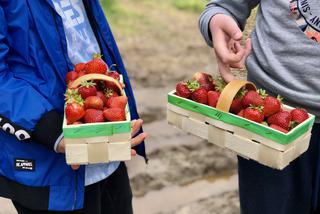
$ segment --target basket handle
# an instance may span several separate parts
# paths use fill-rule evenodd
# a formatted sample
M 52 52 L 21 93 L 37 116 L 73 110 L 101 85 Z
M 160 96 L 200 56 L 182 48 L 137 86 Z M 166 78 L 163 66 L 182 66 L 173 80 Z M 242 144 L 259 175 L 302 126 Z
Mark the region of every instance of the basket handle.
M 257 90 L 256 86 L 251 82 L 242 80 L 234 80 L 227 84 L 227 85 L 223 90 L 219 98 L 216 109 L 226 112 L 229 112 L 233 99 L 234 99 L 238 92 L 242 87 L 246 87 L 246 89 L 251 90 Z
M 112 82 L 118 87 L 120 92 L 121 92 L 121 95 L 125 95 L 122 89 L 123 89 L 119 82 L 113 78 L 106 75 L 100 74 L 87 74 L 78 78 L 70 84 L 71 88 L 77 88 L 82 82 L 92 80 L 102 80 Z

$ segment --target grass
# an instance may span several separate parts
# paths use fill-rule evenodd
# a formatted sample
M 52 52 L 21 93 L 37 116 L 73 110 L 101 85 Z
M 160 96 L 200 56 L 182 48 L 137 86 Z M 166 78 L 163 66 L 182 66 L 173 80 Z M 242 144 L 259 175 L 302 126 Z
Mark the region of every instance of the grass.
M 207 1 L 208 0 L 171 0 L 171 4 L 178 9 L 183 10 L 197 12 L 201 12 L 204 8 Z

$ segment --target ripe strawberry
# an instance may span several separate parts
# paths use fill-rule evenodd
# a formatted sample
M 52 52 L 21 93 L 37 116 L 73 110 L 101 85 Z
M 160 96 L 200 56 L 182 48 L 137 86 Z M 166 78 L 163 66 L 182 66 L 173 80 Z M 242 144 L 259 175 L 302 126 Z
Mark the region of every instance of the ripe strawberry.
M 217 103 L 221 94 L 220 92 L 214 91 L 209 91 L 208 94 L 208 105 L 215 108 L 217 105 Z
M 191 99 L 196 102 L 204 104 L 207 104 L 208 100 L 208 97 L 207 90 L 204 89 L 204 88 L 200 88 L 196 90 L 191 94 Z
M 176 85 L 176 94 L 181 97 L 185 98 L 189 98 L 190 97 L 192 92 L 190 88 L 188 87 L 188 83 L 184 81 L 180 82 Z
M 263 115 L 261 107 L 255 107 L 251 106 L 251 107 L 246 108 L 243 113 L 244 117 L 245 118 L 251 120 L 255 122 L 260 123 L 264 121 L 264 115 Z
M 79 63 L 75 65 L 75 70 L 74 68 L 75 72 L 79 73 L 80 72 L 86 73 L 85 69 L 86 65 L 86 63 Z
M 67 73 L 65 80 L 67 84 L 68 84 L 78 78 L 78 73 L 74 71 L 71 71 Z
M 241 117 L 244 117 L 244 110 L 242 109 L 237 115 Z
M 114 121 L 125 121 L 126 119 L 125 110 L 121 108 L 110 108 L 105 110 L 104 109 L 103 114 L 106 120 L 113 122 Z
M 200 85 L 200 87 L 204 88 L 207 92 L 209 91 L 213 91 L 215 90 L 215 86 L 214 81 L 211 75 L 203 72 L 197 72 L 192 76 L 192 80 L 196 80 Z
M 244 96 L 242 99 L 241 103 L 242 103 L 243 108 L 246 108 L 250 106 L 250 105 L 257 106 L 262 106 L 264 102 L 260 95 L 257 91 L 248 91 Z
M 117 92 L 111 89 L 107 89 L 103 92 L 105 92 L 105 95 L 107 98 L 108 99 L 112 97 L 118 97 L 119 95 Z
M 290 113 L 292 117 L 292 121 L 293 121 L 298 124 L 300 124 L 309 118 L 309 116 L 307 112 L 303 109 L 297 108 L 298 109 L 293 109 Z
M 72 103 L 68 103 L 66 106 L 65 112 L 66 114 L 67 124 L 71 124 L 81 119 L 85 114 L 85 112 L 83 106 L 81 104 L 74 102 Z
M 285 129 L 277 125 L 273 124 L 271 124 L 270 127 L 274 129 L 284 133 L 288 133 L 288 130 Z
M 286 111 L 281 111 L 269 117 L 268 120 L 267 119 L 269 125 L 277 125 L 286 130 L 289 130 L 291 120 L 291 116 L 290 112 Z
M 230 107 L 230 112 L 236 114 L 237 114 L 243 109 L 241 101 L 243 100 L 240 98 L 236 97 L 232 102 L 231 106 Z
M 265 117 L 268 117 L 274 114 L 279 112 L 281 109 L 281 102 L 279 98 L 280 97 L 276 98 L 271 96 L 267 96 L 264 101 L 264 113 Z
M 107 72 L 107 76 L 109 76 L 119 81 L 120 80 L 120 76 L 118 72 L 114 71 L 109 71 L 111 72 Z
M 85 111 L 84 122 L 87 123 L 93 123 L 104 122 L 105 120 L 103 115 L 103 111 L 102 110 L 92 109 L 88 109 Z
M 105 94 L 101 91 L 97 91 L 96 97 L 97 96 L 102 99 L 102 100 L 104 104 L 105 107 L 107 104 L 108 99 L 107 98 Z
M 85 69 L 88 74 L 96 73 L 101 74 L 106 74 L 107 70 L 107 66 L 105 62 L 102 60 L 100 55 L 96 54 L 94 56 L 94 59 L 85 64 L 87 65 L 86 66 Z
M 80 77 L 86 75 L 86 73 L 82 71 L 79 71 L 78 73 L 78 77 Z
M 90 82 L 86 81 L 84 82 L 82 82 L 80 88 L 78 90 L 79 93 L 83 99 L 85 99 L 90 96 L 95 96 L 97 95 L 96 84 L 91 81 Z
M 105 86 L 106 89 L 110 89 L 120 94 L 120 90 L 114 82 L 108 81 L 106 81 L 104 82 Z
M 126 105 L 127 105 L 128 99 L 126 96 L 120 96 L 118 97 L 112 97 L 107 100 L 107 107 L 110 108 L 120 108 L 125 109 Z
M 96 96 L 90 96 L 86 98 L 84 104 L 85 109 L 101 109 L 102 111 L 103 107 L 103 101 L 100 97 Z

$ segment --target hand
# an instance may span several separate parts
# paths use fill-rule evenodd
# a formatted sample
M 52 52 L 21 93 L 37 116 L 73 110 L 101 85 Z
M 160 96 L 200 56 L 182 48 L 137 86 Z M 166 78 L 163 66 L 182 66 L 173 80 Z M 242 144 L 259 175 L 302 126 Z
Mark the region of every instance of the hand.
M 132 147 L 134 147 L 138 145 L 143 141 L 144 141 L 147 136 L 147 134 L 146 133 L 142 133 L 137 136 L 136 135 L 142 127 L 143 121 L 142 119 L 137 119 L 139 120 L 135 120 L 131 121 L 131 134 L 132 138 L 131 143 Z M 131 151 L 131 155 L 134 156 L 136 155 L 136 151 L 132 149 Z
M 137 136 L 135 136 L 141 128 L 143 123 L 143 120 L 139 119 L 140 120 L 135 120 L 131 121 L 131 134 L 132 138 L 131 143 L 132 147 L 134 147 L 138 145 L 143 141 L 144 141 L 147 136 L 147 134 L 146 133 L 142 133 Z M 60 153 L 65 153 L 65 142 L 63 138 L 58 145 L 57 148 L 57 152 Z M 80 165 L 71 165 L 71 167 L 74 171 L 75 170 L 79 169 Z M 136 155 L 136 151 L 132 149 L 131 150 L 131 155 L 134 156 Z
M 222 77 L 227 83 L 234 79 L 234 77 L 231 72 L 229 68 L 243 68 L 246 59 L 251 52 L 251 40 L 247 39 L 245 46 L 246 47 L 242 47 L 240 43 L 243 35 L 235 20 L 231 17 L 227 15 L 222 14 L 218 14 L 213 16 L 210 22 L 210 28 L 212 35 L 214 50 L 216 54 L 219 70 Z

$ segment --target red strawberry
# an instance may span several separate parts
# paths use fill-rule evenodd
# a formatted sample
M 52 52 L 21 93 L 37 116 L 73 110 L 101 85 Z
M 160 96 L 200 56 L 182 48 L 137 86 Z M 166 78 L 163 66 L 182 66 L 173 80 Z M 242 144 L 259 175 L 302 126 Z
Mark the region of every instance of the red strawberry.
M 214 91 L 209 91 L 208 94 L 208 105 L 215 108 L 217 105 L 218 100 L 221 94 L 220 92 Z
M 293 109 L 290 113 L 292 117 L 292 121 L 293 121 L 298 124 L 300 124 L 309 118 L 309 116 L 307 112 L 303 109 L 297 108 L 298 109 Z
M 112 122 L 115 121 L 125 121 L 126 119 L 125 110 L 121 108 L 110 108 L 105 110 L 104 109 L 103 114 L 106 119 L 107 120 Z
M 79 71 L 78 73 L 78 77 L 80 77 L 86 75 L 86 73 L 82 71 Z
M 118 93 L 120 93 L 120 90 L 117 85 L 113 82 L 109 81 L 106 81 L 104 82 L 105 86 L 106 89 L 110 89 Z
M 77 121 L 71 124 L 74 125 L 79 125 L 83 124 L 83 122 Z
M 234 98 L 234 100 L 233 100 L 230 108 L 230 112 L 236 114 L 237 114 L 243 109 L 242 106 L 242 102 L 241 104 L 242 99 L 240 98 Z
M 81 119 L 85 114 L 85 112 L 83 106 L 81 104 L 74 102 L 72 103 L 68 103 L 66 106 L 65 112 L 66 114 L 67 124 L 71 124 Z
M 188 86 L 187 82 L 183 81 L 181 82 L 179 82 L 176 86 L 176 94 L 181 97 L 185 98 L 189 98 L 190 97 L 192 92 L 190 88 Z
M 196 102 L 204 104 L 207 104 L 208 100 L 208 97 L 207 90 L 204 89 L 204 88 L 200 88 L 196 90 L 191 94 L 191 99 L 195 101 Z
M 271 124 L 270 127 L 274 129 L 284 133 L 288 133 L 288 130 L 285 129 L 277 125 L 273 124 Z
M 286 111 L 281 111 L 269 117 L 268 120 L 267 119 L 269 125 L 277 125 L 284 129 L 289 130 L 291 120 L 291 116 L 290 112 Z
M 68 84 L 78 78 L 78 73 L 74 71 L 71 71 L 67 73 L 65 80 L 67 84 Z
M 111 89 L 106 89 L 105 92 L 105 94 L 107 98 L 108 99 L 112 97 L 118 97 L 119 96 L 117 92 Z
M 86 65 L 86 63 L 79 63 L 75 65 L 75 70 L 74 68 L 75 72 L 79 73 L 80 72 L 86 73 L 85 69 Z
M 192 77 L 192 79 L 197 81 L 203 89 L 204 88 L 207 92 L 209 91 L 213 91 L 215 90 L 215 86 L 214 81 L 211 75 L 203 72 L 199 72 L 195 73 Z
M 241 117 L 244 117 L 244 110 L 242 109 L 237 115 Z
M 94 59 L 85 64 L 87 65 L 86 66 L 85 69 L 88 74 L 96 73 L 101 74 L 106 74 L 107 70 L 107 66 L 105 62 L 102 60 L 100 55 L 94 55 Z
M 90 96 L 95 96 L 97 95 L 96 84 L 90 81 L 91 82 L 86 81 L 84 82 L 82 82 L 80 88 L 78 90 L 79 93 L 83 99 L 85 99 Z
M 111 71 L 107 73 L 107 75 L 119 81 L 120 80 L 120 76 L 118 72 L 115 71 Z
M 125 109 L 126 105 L 127 105 L 128 99 L 126 96 L 120 96 L 118 97 L 112 97 L 107 100 L 107 107 L 110 108 L 120 108 Z
M 85 109 L 101 109 L 102 111 L 103 107 L 103 101 L 100 97 L 96 96 L 90 96 L 85 99 L 84 105 Z
M 85 112 L 85 114 L 84 119 L 85 123 L 93 123 L 104 122 L 105 120 L 103 115 L 103 111 L 102 110 L 92 109 L 87 109 Z
M 257 106 L 263 106 L 264 102 L 262 98 L 258 92 L 256 91 L 248 91 L 244 96 L 242 99 L 241 103 L 242 103 L 243 108 L 246 108 L 250 106 L 250 105 Z
M 107 98 L 103 92 L 102 91 L 98 91 L 96 95 L 97 96 L 102 99 L 102 100 L 104 104 L 105 107 L 107 104 L 108 99 Z
M 274 114 L 279 112 L 281 109 L 281 102 L 280 100 L 276 98 L 271 96 L 267 96 L 264 101 L 264 113 L 265 117 L 268 117 Z
M 249 107 L 245 109 L 243 113 L 244 117 L 245 118 L 251 120 L 255 122 L 260 123 L 264 121 L 264 115 L 263 115 L 261 107 Z

